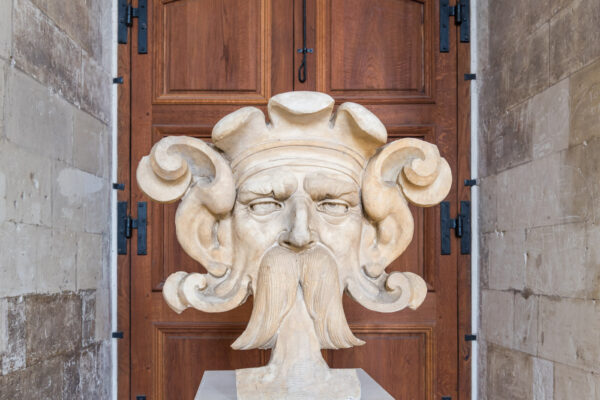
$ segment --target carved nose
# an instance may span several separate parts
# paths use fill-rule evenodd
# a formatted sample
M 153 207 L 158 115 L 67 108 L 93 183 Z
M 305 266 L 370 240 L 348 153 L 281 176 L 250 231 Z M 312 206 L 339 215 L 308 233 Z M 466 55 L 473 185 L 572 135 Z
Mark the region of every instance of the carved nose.
M 282 237 L 282 244 L 283 246 L 292 248 L 296 250 L 301 250 L 311 246 L 314 242 L 309 226 L 309 218 L 308 207 L 305 201 L 300 200 L 295 202 L 290 218 L 291 218 L 289 230 Z

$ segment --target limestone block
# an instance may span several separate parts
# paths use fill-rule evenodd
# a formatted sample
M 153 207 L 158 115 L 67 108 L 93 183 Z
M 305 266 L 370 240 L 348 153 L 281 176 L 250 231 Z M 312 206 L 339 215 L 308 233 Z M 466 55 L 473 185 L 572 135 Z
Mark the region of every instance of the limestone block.
M 480 202 L 486 206 L 484 207 L 480 207 L 479 213 L 480 223 L 480 232 L 486 234 L 495 231 L 497 227 L 497 195 L 498 189 L 496 176 L 492 175 L 481 179 L 479 184 L 480 190 Z
M 82 309 L 81 313 L 82 317 L 82 323 L 81 346 L 85 347 L 95 342 L 95 331 L 96 309 L 96 291 L 92 290 L 86 290 L 84 291 L 80 291 Z
M 551 153 L 561 151 L 567 149 L 569 145 L 569 117 L 570 113 L 569 102 L 569 79 L 565 79 L 545 90 L 532 98 L 529 102 L 527 110 L 528 114 L 527 119 L 531 121 L 532 129 L 530 133 L 532 136 L 533 154 L 533 158 L 541 158 Z
M 0 0 L 0 10 L 2 10 L 2 13 L 0 13 L 0 58 L 8 59 L 11 54 L 12 30 L 12 0 Z
M 62 357 L 56 357 L 19 371 L 4 376 L 0 376 L 0 387 L 2 387 L 2 391 L 0 391 L 0 400 L 27 399 L 47 399 L 78 398 L 70 396 L 63 397 L 62 384 L 64 377 Z
M 59 354 L 63 354 L 77 349 L 81 342 L 81 298 L 74 294 L 56 294 L 52 295 L 29 295 L 26 300 L 27 346 L 27 364 L 31 365 Z
M 533 362 L 532 357 L 524 353 L 508 349 L 494 345 L 488 345 L 487 354 L 488 365 L 487 366 L 487 377 L 488 399 L 508 399 L 533 400 Z
M 509 78 L 507 82 L 510 94 L 508 103 L 509 107 L 520 103 L 527 98 L 540 92 L 548 86 L 548 68 L 549 58 L 548 49 L 549 31 L 548 24 L 544 24 L 528 36 L 521 37 L 515 43 L 512 54 L 499 65 L 507 63 L 508 73 Z M 534 2 L 521 2 L 527 4 Z
M 491 171 L 498 172 L 517 166 L 531 160 L 532 156 L 532 142 L 531 129 L 532 121 L 528 119 L 527 107 L 527 103 L 523 103 L 509 111 L 505 112 L 498 116 L 497 123 L 492 127 L 488 133 L 489 142 L 487 151 Z
M 37 244 L 38 250 L 39 265 L 36 271 L 36 292 L 44 293 L 66 291 L 75 291 L 78 277 L 76 265 L 77 247 L 77 241 L 76 234 L 72 232 L 56 229 L 51 231 L 51 238 L 44 243 L 42 242 Z
M 512 347 L 513 343 L 514 325 L 514 296 L 512 292 L 508 292 L 492 290 L 484 290 L 482 293 L 481 318 L 482 334 L 485 340 L 500 345 L 508 347 Z
M 52 165 L 49 159 L 23 149 L 7 141 L 0 141 L 0 221 L 9 221 L 47 226 L 51 226 L 51 181 Z
M 44 227 L 24 224 L 18 224 L 10 222 L 6 222 L 0 226 L 0 247 L 2 250 L 2 257 L 0 257 L 0 291 L 0 297 L 10 296 L 14 296 L 35 291 L 37 269 L 40 264 L 40 260 L 38 250 L 38 244 L 51 241 L 50 229 Z
M 103 70 L 99 64 L 88 56 L 84 54 L 82 67 L 83 73 L 83 77 L 81 91 L 81 105 L 82 109 L 88 112 L 106 123 L 110 120 L 110 107 L 111 101 L 110 92 L 111 86 L 106 84 L 107 81 L 110 82 L 110 75 L 107 71 Z
M 43 86 L 31 78 L 12 68 L 8 74 L 7 99 L 5 106 L 5 120 L 6 137 L 12 142 L 41 156 L 49 158 L 70 161 L 72 152 L 73 130 L 73 107 L 57 95 L 50 92 Z
M 103 340 L 107 340 L 110 344 L 111 332 L 111 309 L 110 304 L 111 300 L 110 296 L 109 279 L 109 273 L 104 273 L 104 274 L 101 284 L 99 284 L 99 288 L 95 291 L 95 304 L 94 327 L 94 338 L 96 341 Z M 103 264 L 108 266 L 108 263 Z
M 52 211 L 52 221 L 54 226 L 78 232 L 101 233 L 106 229 L 108 218 L 108 193 L 106 180 L 89 173 L 71 167 L 60 162 L 56 162 L 53 166 Z
M 520 229 L 512 231 L 496 232 L 486 235 L 486 245 L 488 248 L 489 258 L 488 285 L 490 289 L 503 290 L 521 290 L 525 287 L 526 260 L 524 244 L 525 240 L 525 231 Z
M 561 364 L 556 364 L 555 369 L 555 387 L 554 400 L 590 399 L 597 399 L 600 394 L 600 376 L 591 372 Z
M 0 299 L 0 375 L 6 375 L 15 371 L 25 368 L 26 364 L 26 340 L 25 303 L 22 297 L 13 297 L 9 298 Z
M 514 348 L 533 355 L 537 354 L 538 336 L 538 296 L 532 295 L 530 291 L 520 292 L 515 294 L 514 317 Z
M 76 111 L 74 117 L 74 121 L 73 158 L 73 165 L 77 168 L 98 176 L 105 176 L 107 172 L 108 162 L 108 128 L 103 123 L 86 113 L 81 111 Z
M 500 173 L 497 177 L 498 187 L 497 199 L 498 229 L 503 231 L 524 228 L 584 221 L 592 215 L 593 188 L 599 185 L 588 177 L 596 175 L 591 164 L 598 158 L 590 147 L 595 144 L 591 142 L 587 148 L 575 148 L 552 154 L 548 156 Z M 535 207 L 530 206 L 535 203 Z
M 0 58 L 0 140 L 5 136 L 4 121 L 4 107 L 5 103 L 6 83 L 7 72 L 9 67 L 9 64 Z M 6 0 L 0 0 L 1 2 Z
M 93 42 L 97 41 L 97 38 L 93 36 L 96 32 L 90 28 L 95 15 L 90 15 L 92 11 L 88 1 L 84 0 L 68 0 L 69 7 L 65 7 L 65 3 L 59 1 L 45 0 L 29 0 L 45 14 L 63 31 L 72 39 L 78 43 L 83 49 L 89 52 L 91 50 Z
M 104 261 L 103 254 L 103 238 L 101 234 L 79 233 L 77 240 L 77 290 L 92 289 L 96 289 L 102 277 Z
M 44 84 L 50 87 L 72 103 L 78 103 L 78 91 L 82 77 L 81 69 L 82 63 L 81 49 L 76 43 L 52 23 L 50 19 L 46 16 L 28 0 L 15 0 L 13 15 L 13 56 L 17 66 Z M 31 105 L 25 109 L 31 113 Z M 35 96 L 31 96 L 27 99 L 35 99 Z
M 574 1 L 555 16 L 550 22 L 550 79 L 552 83 L 558 81 L 591 62 L 600 56 L 600 29 L 597 22 L 600 18 L 600 3 L 595 0 Z
M 570 120 L 570 128 L 571 132 L 570 141 L 570 145 L 576 145 L 600 136 L 600 60 L 574 74 L 571 79 L 570 94 L 570 107 L 571 111 Z
M 563 166 L 561 168 L 560 183 L 562 187 L 560 194 L 560 205 L 566 221 L 586 221 L 596 223 L 600 222 L 600 167 L 600 139 L 594 138 L 580 145 L 572 147 L 561 154 Z
M 597 361 L 600 357 L 600 320 L 598 316 L 600 312 L 600 308 L 595 300 L 583 300 L 540 297 L 539 351 L 539 356 L 554 361 L 577 367 L 585 368 L 596 372 L 600 372 L 600 366 Z
M 553 400 L 554 392 L 554 365 L 552 362 L 538 358 L 533 358 L 533 400 Z
M 527 253 L 527 287 L 531 288 L 535 293 L 565 297 L 574 297 L 585 298 L 596 292 L 599 274 L 598 268 L 594 268 L 587 263 L 588 245 L 594 248 L 595 244 L 586 241 L 587 231 L 585 222 L 536 228 L 528 230 L 525 244 Z

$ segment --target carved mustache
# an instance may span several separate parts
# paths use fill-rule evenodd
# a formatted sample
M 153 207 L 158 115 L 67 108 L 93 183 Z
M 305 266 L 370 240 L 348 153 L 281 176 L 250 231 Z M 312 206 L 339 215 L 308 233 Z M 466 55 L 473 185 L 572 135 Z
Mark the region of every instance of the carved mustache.
M 232 345 L 233 349 L 273 348 L 279 327 L 293 306 L 297 298 L 298 285 L 300 285 L 307 310 L 313 321 L 316 333 L 322 348 L 347 348 L 365 343 L 354 336 L 349 327 L 343 311 L 342 298 L 337 270 L 337 263 L 331 254 L 321 246 L 318 245 L 300 253 L 296 253 L 279 246 L 274 247 L 265 254 L 259 267 L 253 308 L 250 320 L 244 332 Z

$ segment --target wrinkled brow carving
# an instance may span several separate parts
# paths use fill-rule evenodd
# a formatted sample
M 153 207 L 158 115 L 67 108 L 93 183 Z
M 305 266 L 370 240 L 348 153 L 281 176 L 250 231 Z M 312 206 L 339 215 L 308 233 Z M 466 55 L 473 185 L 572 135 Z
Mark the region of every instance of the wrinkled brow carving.
M 314 201 L 319 201 L 329 199 L 341 199 L 346 201 L 352 206 L 356 206 L 359 202 L 359 188 L 354 183 L 335 177 L 325 174 L 312 174 L 307 176 L 304 182 L 304 188 Z
M 263 197 L 272 197 L 278 200 L 284 200 L 290 197 L 297 189 L 297 183 L 296 178 L 292 175 L 282 174 L 280 170 L 278 173 L 272 172 L 253 177 L 247 180 L 238 190 L 238 201 L 245 204 L 255 199 Z

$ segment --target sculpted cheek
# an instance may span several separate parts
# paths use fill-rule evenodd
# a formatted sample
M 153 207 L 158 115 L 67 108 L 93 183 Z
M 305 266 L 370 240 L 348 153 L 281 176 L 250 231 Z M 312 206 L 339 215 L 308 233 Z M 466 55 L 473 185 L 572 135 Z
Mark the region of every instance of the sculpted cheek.
M 350 215 L 333 225 L 327 221 L 320 221 L 317 231 L 322 242 L 335 253 L 340 259 L 349 257 L 357 259 L 360 242 L 360 235 L 362 223 L 362 216 Z
M 244 209 L 234 211 L 233 221 L 236 240 L 237 243 L 251 250 L 262 252 L 276 242 L 279 235 L 283 230 L 283 217 L 279 214 L 256 217 Z

